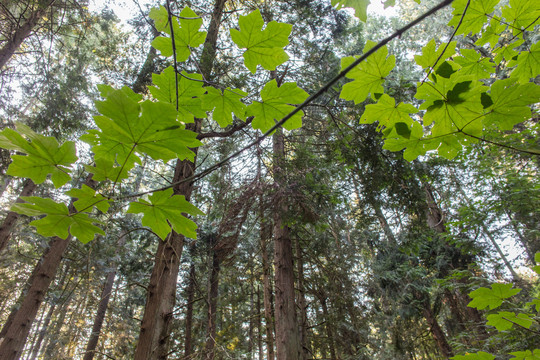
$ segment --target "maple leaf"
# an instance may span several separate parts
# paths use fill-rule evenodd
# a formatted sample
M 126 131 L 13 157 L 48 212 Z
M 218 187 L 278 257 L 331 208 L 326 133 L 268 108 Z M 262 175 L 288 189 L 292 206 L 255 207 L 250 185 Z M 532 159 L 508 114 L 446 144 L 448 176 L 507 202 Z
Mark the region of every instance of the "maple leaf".
M 511 130 L 517 124 L 531 117 L 531 110 L 529 105 L 534 104 L 540 101 L 540 86 L 530 83 L 522 84 L 516 83 L 516 79 L 499 80 L 492 84 L 490 93 L 490 97 L 493 104 L 489 107 L 489 112 L 486 116 L 486 123 L 495 125 L 502 130 Z
M 470 49 L 461 49 L 460 51 L 462 56 L 456 57 L 455 56 L 454 61 L 462 67 L 460 71 L 461 75 L 473 75 L 475 79 L 486 79 L 490 78 L 491 74 L 495 72 L 495 65 L 490 62 L 488 58 L 481 58 L 480 54 L 474 50 Z
M 510 75 L 511 78 L 517 78 L 519 82 L 524 83 L 528 83 L 531 78 L 536 78 L 540 72 L 540 42 L 531 46 L 529 51 L 522 51 L 518 56 L 516 60 L 511 61 L 508 65 L 509 67 L 516 66 Z
M 54 137 L 43 136 L 34 132 L 27 126 L 17 122 L 16 127 L 17 131 L 7 128 L 0 132 L 0 146 L 6 149 L 13 150 L 26 154 L 27 155 L 12 155 L 12 161 L 6 173 L 10 175 L 26 178 L 30 178 L 34 183 L 39 184 L 43 183 L 49 174 L 51 176 L 51 180 L 56 188 L 60 187 L 66 183 L 71 179 L 69 167 L 77 160 L 76 151 L 74 142 L 68 141 L 61 145 L 57 141 Z
M 540 360 L 540 349 L 534 349 L 533 351 L 527 350 L 523 351 L 519 351 L 510 353 L 510 355 L 516 356 L 510 360 Z
M 448 47 L 444 44 L 437 49 L 436 43 L 434 39 L 431 39 L 422 49 L 422 55 L 415 55 L 414 58 L 417 64 L 424 69 L 428 69 L 435 65 L 436 61 L 442 62 L 450 57 L 455 54 L 455 50 L 457 42 L 455 41 L 451 42 Z M 442 53 L 444 49 L 444 55 Z
M 503 311 L 496 314 L 491 314 L 486 317 L 488 321 L 486 324 L 496 327 L 498 331 L 503 331 L 508 330 L 512 328 L 515 323 L 523 327 L 528 329 L 532 324 L 532 319 L 526 314 L 519 314 L 517 315 L 513 312 L 509 312 Z
M 353 8 L 355 11 L 355 16 L 360 20 L 365 22 L 367 19 L 367 8 L 370 3 L 370 0 L 332 0 L 331 3 L 337 10 L 344 8 Z M 385 8 L 389 6 L 393 6 L 395 3 L 395 1 L 387 0 L 385 3 Z
M 530 30 L 534 29 L 534 26 L 540 23 L 540 9 L 538 6 L 537 2 L 529 0 L 510 0 L 508 5 L 502 9 L 502 16 L 512 25 L 513 35 L 521 35 L 523 29 L 527 28 Z
M 487 307 L 494 309 L 498 307 L 502 304 L 503 300 L 510 297 L 515 295 L 522 290 L 518 288 L 512 290 L 512 284 L 503 284 L 495 283 L 492 285 L 492 289 L 482 287 L 473 291 L 468 295 L 473 299 L 468 305 L 469 307 L 473 307 L 481 310 Z
M 245 66 L 249 69 L 252 74 L 255 74 L 257 66 L 260 64 L 265 70 L 275 70 L 277 66 L 288 60 L 288 56 L 283 49 L 289 42 L 288 38 L 292 29 L 292 25 L 273 21 L 267 24 L 266 28 L 263 30 L 264 21 L 258 9 L 246 16 L 240 16 L 239 21 L 239 25 L 240 31 L 236 29 L 231 29 L 230 34 L 233 41 L 238 47 L 247 49 L 243 54 Z
M 147 226 L 161 238 L 164 240 L 171 231 L 171 227 L 178 233 L 191 238 L 196 238 L 197 234 L 196 232 L 197 226 L 193 221 L 185 217 L 182 213 L 186 213 L 192 215 L 205 215 L 198 208 L 186 201 L 184 195 L 173 195 L 173 189 L 162 190 L 154 193 L 148 197 L 148 201 L 143 199 L 136 202 L 132 202 L 129 207 L 127 213 L 143 213 L 142 224 Z
M 383 94 L 376 104 L 368 104 L 360 120 L 360 123 L 370 124 L 376 121 L 379 121 L 378 129 L 386 128 L 393 129 L 396 123 L 404 123 L 410 127 L 414 121 L 409 114 L 415 113 L 419 112 L 417 108 L 409 104 L 399 103 L 396 107 L 395 100 L 387 94 Z
M 46 215 L 43 218 L 30 222 L 30 225 L 35 227 L 37 232 L 45 237 L 57 236 L 65 240 L 70 234 L 79 239 L 82 243 L 86 243 L 92 240 L 96 234 L 100 234 L 105 235 L 104 231 L 92 223 L 100 223 L 98 220 L 90 218 L 87 213 L 70 213 L 68 207 L 62 203 L 57 203 L 51 199 L 36 197 L 21 197 L 26 203 L 17 203 L 12 206 L 12 211 L 29 216 L 37 216 Z
M 375 93 L 384 93 L 384 89 L 382 85 L 388 75 L 395 65 L 395 55 L 388 56 L 388 49 L 385 45 L 364 61 L 350 71 L 346 76 L 355 80 L 344 85 L 341 92 L 340 97 L 346 100 L 353 100 L 357 104 L 364 101 L 371 92 L 372 98 Z M 355 61 L 357 57 L 346 57 L 341 60 L 341 71 Z M 372 41 L 368 41 L 364 48 L 364 53 L 377 44 Z
M 214 87 L 206 87 L 207 93 L 203 99 L 203 102 L 206 108 L 210 110 L 214 109 L 212 116 L 215 121 L 223 128 L 224 128 L 233 123 L 232 112 L 240 119 L 245 120 L 246 105 L 240 101 L 248 94 L 238 89 L 227 88 L 222 92 Z
M 450 359 L 457 360 L 494 360 L 495 356 L 486 352 L 480 351 L 476 353 L 469 353 L 465 355 L 458 355 L 450 358 Z
M 180 14 L 180 19 L 173 18 L 172 25 L 174 34 L 176 53 L 176 61 L 183 62 L 187 60 L 191 52 L 191 48 L 195 48 L 203 44 L 206 37 L 206 31 L 199 31 L 204 21 L 192 10 L 188 7 L 185 7 Z M 151 45 L 155 48 L 160 51 L 163 56 L 168 57 L 173 56 L 172 40 L 168 37 L 159 36 L 152 41 Z M 161 9 L 151 12 L 158 27 L 164 32 L 171 35 L 170 27 L 168 24 L 168 15 L 166 22 L 163 11 L 166 9 Z
M 491 14 L 494 10 L 495 6 L 499 3 L 500 0 L 476 0 L 472 1 L 466 0 L 455 0 L 452 4 L 454 8 L 453 17 L 447 25 L 456 27 L 461 22 L 460 28 L 456 31 L 456 35 L 463 34 L 467 34 L 471 32 L 474 34 L 480 32 L 487 19 L 487 15 Z M 468 3 L 469 4 L 464 17 L 462 17 Z
M 90 187 L 83 184 L 81 189 L 72 189 L 66 192 L 66 194 L 74 198 L 79 199 L 73 204 L 77 211 L 81 212 L 86 211 L 90 211 L 94 206 L 103 213 L 106 213 L 108 210 L 110 205 L 107 199 Z
M 252 124 L 253 128 L 259 129 L 263 132 L 267 131 L 275 125 L 275 120 L 279 120 L 293 110 L 295 107 L 289 104 L 297 104 L 302 102 L 309 96 L 305 91 L 298 87 L 296 83 L 290 82 L 278 87 L 275 79 L 266 84 L 261 93 L 262 102 L 254 102 L 247 107 L 246 114 L 254 117 Z M 292 130 L 301 127 L 302 121 L 303 111 L 299 111 L 293 117 L 283 124 L 283 129 Z

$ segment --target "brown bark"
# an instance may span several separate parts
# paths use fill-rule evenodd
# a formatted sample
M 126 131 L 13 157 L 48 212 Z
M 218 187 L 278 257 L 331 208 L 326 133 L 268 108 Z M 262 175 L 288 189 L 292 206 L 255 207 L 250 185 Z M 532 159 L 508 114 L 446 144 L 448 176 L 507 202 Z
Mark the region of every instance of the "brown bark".
M 256 304 L 257 314 L 257 339 L 258 355 L 258 359 L 263 359 L 264 354 L 263 349 L 262 332 L 262 323 L 261 302 L 260 300 L 261 296 L 259 286 L 257 286 L 257 299 Z
M 219 292 L 220 259 L 217 252 L 213 248 L 217 241 L 213 237 L 211 243 L 212 251 L 211 249 L 212 259 L 211 272 L 209 280 L 208 293 L 208 302 L 207 325 L 206 342 L 204 352 L 206 360 L 213 360 L 215 355 L 215 350 L 217 327 L 216 323 L 217 317 L 217 307 Z
M 190 270 L 188 284 L 186 291 L 187 302 L 186 309 L 186 317 L 185 334 L 184 359 L 189 359 L 193 352 L 192 334 L 193 322 L 193 310 L 195 290 L 195 265 L 193 259 L 190 266 Z
M 289 227 L 286 224 L 285 217 L 288 209 L 285 197 L 286 189 L 286 182 L 284 174 L 285 152 L 283 130 L 278 128 L 273 136 L 273 154 L 274 158 L 273 173 L 277 189 L 274 207 L 274 254 L 275 276 L 275 308 L 276 330 L 276 353 L 277 359 L 295 360 L 300 358 L 301 350 L 295 304 L 295 298 L 293 260 L 293 253 Z
M 37 9 L 34 10 L 26 20 L 26 22 L 19 27 L 6 42 L 0 50 L 0 70 L 4 67 L 24 41 L 36 27 L 41 19 L 45 14 L 48 9 L 57 0 L 40 0 L 37 5 Z
M 173 231 L 165 241 L 160 241 L 158 247 L 148 289 L 147 299 L 134 359 L 139 360 L 168 359 L 168 333 L 176 298 L 176 285 L 182 251 L 183 250 L 184 236 L 180 235 Z M 208 53 L 215 55 L 218 32 L 226 0 L 217 0 L 209 27 L 203 50 L 203 57 L 208 57 Z M 187 160 L 182 161 L 178 160 L 173 178 L 173 183 L 187 178 L 194 174 L 195 163 Z M 183 183 L 173 188 L 174 194 L 183 195 L 189 202 L 193 188 L 193 183 Z M 212 70 L 214 58 L 208 59 L 201 66 L 203 78 L 208 78 Z M 201 129 L 201 119 L 196 119 L 194 124 L 190 124 L 189 129 L 199 133 Z M 198 149 L 194 149 L 195 155 Z
M 430 331 L 442 355 L 446 358 L 453 356 L 453 352 L 452 349 L 448 343 L 445 335 L 437 321 L 437 320 L 432 310 L 428 299 L 423 299 L 423 314 L 430 328 Z
M 265 336 L 267 351 L 267 360 L 274 360 L 274 325 L 273 316 L 272 295 L 273 293 L 271 281 L 271 273 L 270 262 L 268 257 L 267 242 L 271 236 L 272 226 L 261 217 L 261 237 L 260 241 L 263 273 L 263 300 L 264 306 L 265 328 Z
M 6 215 L 6 217 L 0 228 L 0 253 L 2 253 L 7 246 L 14 226 L 19 218 L 19 214 L 15 212 L 11 211 Z M 26 179 L 19 197 L 15 202 L 20 203 L 24 201 L 20 197 L 31 196 L 35 189 L 36 185 L 32 180 Z
M 117 264 L 114 260 L 110 265 L 111 269 L 107 275 L 102 291 L 97 311 L 95 316 L 91 334 L 87 344 L 83 360 L 91 360 L 94 358 L 95 352 L 107 310 L 115 280 L 117 271 Z M 124 246 L 126 239 L 125 237 L 126 233 L 122 232 L 118 240 L 117 245 L 116 255 L 118 255 L 120 249 Z
M 20 307 L 14 315 L 11 323 L 7 323 L 3 326 L 6 327 L 5 336 L 0 341 L 0 359 L 10 360 L 14 360 L 19 358 L 22 352 L 32 324 L 43 301 L 46 293 L 55 275 L 63 255 L 71 238 L 71 235 L 64 239 L 56 237 L 52 238 L 49 247 L 40 261 L 35 268 L 29 280 L 30 286 Z
M 297 238 L 295 244 L 296 249 L 297 267 L 298 288 L 297 301 L 299 309 L 299 334 L 301 350 L 301 355 L 300 360 L 304 360 L 308 359 L 307 334 L 307 308 L 305 296 L 304 281 L 303 256 L 300 244 L 300 240 L 301 239 Z
M 320 300 L 324 318 L 325 322 L 325 327 L 327 334 L 328 340 L 328 344 L 330 355 L 330 360 L 335 360 L 337 359 L 336 355 L 335 344 L 334 336 L 332 326 L 330 322 L 328 309 L 326 300 L 326 296 L 323 292 L 319 298 Z
M 48 311 L 43 324 L 39 333 L 37 340 L 32 349 L 32 353 L 31 354 L 30 359 L 33 360 L 37 359 L 41 345 L 46 334 L 54 311 L 56 307 L 56 305 L 52 303 Z

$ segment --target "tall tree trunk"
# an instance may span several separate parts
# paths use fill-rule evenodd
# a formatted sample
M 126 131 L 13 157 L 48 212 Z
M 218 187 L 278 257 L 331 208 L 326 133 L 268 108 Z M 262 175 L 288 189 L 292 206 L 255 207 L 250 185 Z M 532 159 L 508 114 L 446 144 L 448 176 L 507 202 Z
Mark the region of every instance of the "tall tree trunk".
M 307 308 L 305 296 L 304 281 L 303 256 L 300 244 L 300 239 L 298 236 L 295 243 L 296 250 L 297 266 L 298 292 L 297 296 L 298 300 L 297 301 L 299 309 L 299 334 L 301 350 L 301 355 L 300 360 L 304 360 L 308 359 L 307 334 Z
M 327 335 L 328 341 L 328 346 L 330 354 L 330 359 L 333 360 L 337 359 L 336 355 L 335 344 L 334 336 L 331 322 L 330 321 L 329 315 L 326 298 L 326 294 L 323 292 L 321 292 L 319 297 L 321 304 L 322 309 L 325 323 L 325 327 Z
M 18 213 L 11 211 L 7 215 L 0 227 L 0 255 L 7 246 L 14 226 L 19 217 Z M 27 178 L 24 182 L 23 188 L 16 202 L 20 203 L 24 201 L 20 197 L 31 196 L 35 189 L 37 185 L 31 180 Z
M 437 321 L 436 317 L 433 312 L 429 301 L 426 297 L 426 295 L 419 295 L 423 297 L 423 309 L 422 309 L 424 317 L 429 325 L 430 331 L 441 353 L 446 359 L 453 356 L 453 351 L 446 339 L 445 335 Z
M 261 293 L 258 285 L 257 287 L 257 299 L 256 303 L 257 315 L 257 334 L 258 356 L 258 360 L 262 360 L 264 355 L 263 349 L 262 332 L 263 332 L 262 327 L 262 320 L 261 303 L 260 299 L 261 297 Z
M 184 354 L 184 359 L 189 359 L 193 352 L 192 334 L 193 322 L 193 309 L 194 305 L 195 285 L 195 276 L 196 276 L 194 260 L 192 258 L 191 262 L 189 275 L 188 284 L 186 291 L 187 304 L 186 307 L 186 316 Z M 194 244 L 190 247 L 192 256 L 194 256 Z
M 71 239 L 71 235 L 64 239 L 56 237 L 52 238 L 49 247 L 42 258 L 36 266 L 29 280 L 30 285 L 21 305 L 15 314 L 12 320 L 4 325 L 5 331 L 5 336 L 1 339 L 0 348 L 0 359 L 9 360 L 14 360 L 19 358 L 22 352 L 32 324 L 43 301 L 46 293 L 54 277 L 63 255 Z
M 113 260 L 110 265 L 110 270 L 107 275 L 106 279 L 104 283 L 97 311 L 95 316 L 91 334 L 87 344 L 83 360 L 92 360 L 94 357 L 99 338 L 109 303 L 116 276 L 118 264 Z M 122 232 L 117 242 L 117 248 L 114 255 L 119 255 L 119 251 L 125 245 L 127 232 Z
M 45 318 L 45 320 L 40 330 L 39 331 L 37 340 L 32 349 L 30 360 L 36 360 L 42 343 L 45 336 L 48 331 L 49 325 L 53 314 L 56 307 L 56 304 L 51 304 L 50 308 L 49 309 Z
M 284 173 L 285 158 L 284 137 L 282 129 L 277 129 L 273 137 L 273 172 L 274 180 L 277 186 L 277 193 L 275 197 L 274 212 L 274 254 L 275 276 L 275 308 L 276 330 L 276 353 L 278 359 L 296 360 L 300 358 L 301 350 L 295 304 L 295 297 L 292 242 L 290 236 L 290 230 L 286 223 L 285 217 L 288 210 L 285 195 L 286 191 L 286 181 Z
M 165 241 L 160 241 L 158 247 L 148 289 L 147 299 L 134 359 L 141 360 L 167 359 L 168 353 L 169 324 L 171 319 L 176 299 L 176 285 L 184 240 L 184 236 L 172 231 Z M 202 53 L 201 70 L 203 78 L 207 79 L 211 73 L 215 57 L 217 36 L 226 0 L 216 0 L 214 9 Z M 194 162 L 186 160 L 177 162 L 172 182 L 177 182 L 187 178 L 194 174 L 196 158 Z M 193 187 L 193 183 L 183 183 L 173 188 L 174 194 L 184 195 L 186 200 L 190 200 Z M 201 119 L 196 119 L 194 124 L 188 124 L 188 129 L 200 133 L 201 125 Z M 197 149 L 192 150 L 197 154 Z
M 211 273 L 209 278 L 208 295 L 207 331 L 206 336 L 206 342 L 204 352 L 206 360 L 213 360 L 215 355 L 215 346 L 216 342 L 217 326 L 216 322 L 217 318 L 217 307 L 219 292 L 220 259 L 217 252 L 213 249 L 217 242 L 217 238 L 212 237 L 209 245 L 211 249 L 210 252 L 212 259 L 211 270 L 210 268 Z
M 270 223 L 261 217 L 260 241 L 263 273 L 263 300 L 264 306 L 265 328 L 265 339 L 267 350 L 267 360 L 274 360 L 274 328 L 272 298 L 273 291 L 272 291 L 270 262 L 268 256 L 267 242 L 271 238 L 272 228 Z
M 25 39 L 27 38 L 36 27 L 41 19 L 45 14 L 48 9 L 57 0 L 39 0 L 36 9 L 31 13 L 26 22 L 16 29 L 15 31 L 0 50 L 0 70 L 4 67 L 17 50 Z
M 253 264 L 250 264 L 251 269 L 250 284 L 249 288 L 250 296 L 249 295 L 250 301 L 249 321 L 248 340 L 248 360 L 252 360 L 253 356 L 253 347 L 255 342 L 254 339 L 255 316 L 257 316 L 258 312 L 258 307 L 256 310 L 255 306 L 254 295 L 253 272 L 254 268 Z

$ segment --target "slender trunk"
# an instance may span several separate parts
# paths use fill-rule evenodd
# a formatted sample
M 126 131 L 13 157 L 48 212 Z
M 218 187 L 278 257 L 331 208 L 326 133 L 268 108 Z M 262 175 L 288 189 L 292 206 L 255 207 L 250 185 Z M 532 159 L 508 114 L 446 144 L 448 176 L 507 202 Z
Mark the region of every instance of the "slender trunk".
M 204 352 L 206 360 L 213 360 L 215 355 L 215 348 L 217 328 L 216 324 L 217 316 L 217 307 L 219 292 L 219 284 L 220 262 L 217 252 L 213 249 L 215 244 L 217 243 L 217 239 L 213 238 L 210 244 L 211 249 L 210 254 L 211 252 L 212 259 L 211 272 L 209 280 L 208 301 L 207 326 L 206 342 Z
M 176 285 L 182 251 L 185 237 L 172 231 L 165 241 L 160 241 L 158 247 L 148 289 L 147 299 L 134 359 L 139 360 L 167 359 L 168 353 L 169 324 L 171 319 L 176 298 Z M 204 46 L 202 56 L 205 60 L 201 62 L 201 71 L 204 78 L 208 78 L 211 73 L 215 56 L 217 37 L 226 0 L 216 0 L 215 5 Z M 178 160 L 176 164 L 174 176 L 172 181 L 176 183 L 193 175 L 195 168 L 195 163 L 187 160 L 182 161 Z M 184 196 L 189 202 L 193 188 L 193 183 L 183 183 L 173 188 L 175 194 Z M 196 119 L 194 124 L 188 124 L 189 129 L 196 132 L 200 132 L 201 126 L 201 119 Z M 198 149 L 194 149 L 195 155 Z
M 430 331 L 442 355 L 446 358 L 453 356 L 453 352 L 452 349 L 448 343 L 445 335 L 437 321 L 437 320 L 432 310 L 428 299 L 424 299 L 423 304 L 423 314 L 430 328 Z
M 265 328 L 265 336 L 267 351 L 267 360 L 274 360 L 274 324 L 273 307 L 272 305 L 273 301 L 272 297 L 273 291 L 271 281 L 271 273 L 270 262 L 268 257 L 267 242 L 271 235 L 271 224 L 261 219 L 261 252 L 263 272 L 263 300 L 264 306 Z
M 44 308 L 35 326 L 35 327 L 34 331 L 32 335 L 32 339 L 30 343 L 29 351 L 31 352 L 31 350 L 35 347 L 40 331 L 39 331 L 42 326 L 47 311 L 45 311 L 46 306 L 44 306 Z M 53 307 L 52 304 L 49 308 Z
M 300 244 L 300 240 L 301 239 L 297 238 L 295 244 L 296 249 L 297 267 L 298 290 L 297 299 L 299 310 L 299 334 L 301 350 L 301 355 L 300 359 L 305 360 L 308 358 L 307 335 L 307 308 L 305 296 L 304 281 L 303 256 Z
M 193 310 L 195 290 L 195 264 L 193 259 L 190 266 L 188 285 L 186 291 L 187 300 L 186 311 L 185 339 L 185 347 L 184 358 L 189 359 L 193 352 L 192 334 L 193 322 Z M 193 255 L 193 249 L 192 252 Z
M 249 319 L 248 342 L 248 360 L 252 360 L 253 356 L 254 334 L 255 319 L 254 317 L 258 313 L 258 309 L 255 309 L 254 304 L 255 306 L 254 299 L 254 293 L 253 276 L 250 276 L 250 304 Z M 251 274 L 253 274 L 254 267 L 251 264 Z
M 45 336 L 48 331 L 48 328 L 54 311 L 56 307 L 56 305 L 55 304 L 51 304 L 46 316 L 42 327 L 39 332 L 39 334 L 37 340 L 32 349 L 32 354 L 31 352 L 30 360 L 34 360 L 37 359 L 41 345 Z
M 325 322 L 325 326 L 328 339 L 328 344 L 330 355 L 330 359 L 332 360 L 337 360 L 334 341 L 334 336 L 332 326 L 330 322 L 328 309 L 326 300 L 326 296 L 323 292 L 320 296 L 320 300 L 324 318 Z
M 277 186 L 277 193 L 274 206 L 274 254 L 275 276 L 275 308 L 276 330 L 276 350 L 277 358 L 291 360 L 299 359 L 301 353 L 295 303 L 294 275 L 293 264 L 293 254 L 289 228 L 286 224 L 285 217 L 288 209 L 285 197 L 286 189 L 286 180 L 284 174 L 285 154 L 283 130 L 278 128 L 273 136 L 273 151 L 274 161 L 273 170 L 274 180 Z
M 20 46 L 22 43 L 31 33 L 36 27 L 41 19 L 45 14 L 48 9 L 57 0 L 39 0 L 36 9 L 32 12 L 26 22 L 19 27 L 15 31 L 0 50 L 0 70 L 4 67 Z
M 534 251 L 531 250 L 530 244 L 527 240 L 523 235 L 516 224 L 515 220 L 512 217 L 511 213 L 507 211 L 505 211 L 506 214 L 510 221 L 510 224 L 512 228 L 513 229 L 525 250 L 528 259 L 531 264 L 536 265 L 535 259 L 534 256 Z
M 97 311 L 95 316 L 91 334 L 87 344 L 83 360 L 91 360 L 94 358 L 95 352 L 107 310 L 115 280 L 117 271 L 117 264 L 114 260 L 110 265 L 111 269 L 107 275 L 102 291 Z M 119 249 L 123 248 L 126 240 L 126 233 L 122 232 L 118 240 L 117 245 L 116 255 L 118 255 Z
M 258 360 L 262 360 L 264 355 L 263 349 L 262 324 L 261 302 L 260 300 L 261 296 L 259 286 L 257 286 L 257 299 L 256 303 L 257 315 L 257 333 L 258 355 Z
M 18 213 L 11 211 L 7 215 L 0 227 L 0 255 L 7 246 L 14 226 L 19 217 Z M 20 197 L 31 196 L 35 189 L 36 185 L 32 180 L 26 179 L 19 197 L 15 202 L 20 203 L 24 201 Z

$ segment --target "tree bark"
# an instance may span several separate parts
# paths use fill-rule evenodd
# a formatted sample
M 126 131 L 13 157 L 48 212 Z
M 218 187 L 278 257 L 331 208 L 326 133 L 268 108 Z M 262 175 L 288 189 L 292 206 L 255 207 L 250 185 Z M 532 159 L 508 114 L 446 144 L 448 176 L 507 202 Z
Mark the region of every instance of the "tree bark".
M 217 253 L 214 249 L 215 244 L 217 243 L 217 239 L 213 238 L 209 244 L 211 248 L 210 252 L 212 257 L 211 273 L 209 278 L 208 295 L 207 329 L 206 342 L 204 352 L 206 360 L 213 360 L 215 355 L 215 349 L 217 328 L 216 324 L 217 316 L 217 307 L 219 292 L 219 284 L 220 260 Z
M 328 341 L 328 346 L 330 354 L 330 359 L 335 360 L 337 359 L 336 355 L 334 335 L 333 332 L 332 325 L 330 322 L 329 314 L 326 300 L 326 296 L 323 292 L 320 295 L 320 300 L 323 312 L 325 323 L 325 328 L 327 333 Z
M 430 331 L 442 355 L 446 358 L 452 357 L 453 353 L 452 349 L 448 343 L 445 335 L 437 321 L 436 317 L 433 313 L 428 299 L 423 299 L 423 314 L 430 328 Z
M 19 218 L 19 214 L 15 212 L 11 211 L 6 215 L 6 217 L 0 228 L 0 255 L 7 246 L 14 226 Z M 35 189 L 36 185 L 32 180 L 26 179 L 24 183 L 23 188 L 16 203 L 20 203 L 24 201 L 20 198 L 26 196 L 31 196 Z
M 274 328 L 272 298 L 273 291 L 271 281 L 271 273 L 270 262 L 268 258 L 267 242 L 271 235 L 272 229 L 270 224 L 261 217 L 260 241 L 263 273 L 263 300 L 264 306 L 265 328 L 265 339 L 267 350 L 267 360 L 274 360 Z
M 12 57 L 22 43 L 31 33 L 36 27 L 40 20 L 45 14 L 48 9 L 57 0 L 40 0 L 38 2 L 37 9 L 34 10 L 24 24 L 19 27 L 6 42 L 0 50 L 0 71 Z
M 168 359 L 168 337 L 169 325 L 176 299 L 176 285 L 182 251 L 185 237 L 172 231 L 165 241 L 160 241 L 158 247 L 148 289 L 147 299 L 134 359 L 141 360 Z M 218 32 L 226 0 L 216 0 L 215 5 L 204 46 L 202 56 L 206 60 L 201 62 L 201 71 L 204 78 L 208 78 L 211 73 L 215 56 L 211 58 L 208 54 L 215 54 Z M 185 179 L 194 174 L 196 158 L 194 162 L 186 160 L 177 161 L 173 178 L 173 183 Z M 193 187 L 193 183 L 183 183 L 173 188 L 175 195 L 184 195 L 186 200 L 190 200 Z M 188 124 L 188 129 L 197 132 L 201 131 L 201 119 L 196 119 L 194 124 Z M 197 154 L 197 149 L 192 150 Z
M 275 276 L 275 308 L 276 330 L 276 351 L 277 359 L 295 360 L 300 358 L 301 350 L 295 304 L 295 298 L 293 260 L 293 252 L 289 229 L 284 218 L 288 210 L 286 200 L 284 195 L 287 191 L 286 186 L 286 180 L 284 174 L 285 154 L 283 130 L 279 127 L 273 136 L 273 154 L 274 158 L 273 173 L 277 190 L 274 207 L 274 254 Z
M 41 345 L 46 334 L 54 311 L 56 307 L 56 304 L 51 304 L 46 316 L 42 327 L 39 333 L 37 340 L 32 349 L 30 359 L 33 360 L 37 359 Z
M 193 352 L 192 334 L 193 322 L 193 310 L 195 290 L 195 264 L 193 259 L 190 266 L 190 270 L 188 284 L 186 291 L 187 302 L 186 309 L 185 341 L 184 348 L 184 359 L 189 359 Z M 192 249 L 192 255 L 193 253 L 193 247 Z
M 303 256 L 300 244 L 300 238 L 297 237 L 295 242 L 297 263 L 297 268 L 298 290 L 297 299 L 299 310 L 299 334 L 301 350 L 301 355 L 300 360 L 304 360 L 308 359 L 307 334 L 307 308 L 305 296 L 304 281 Z

